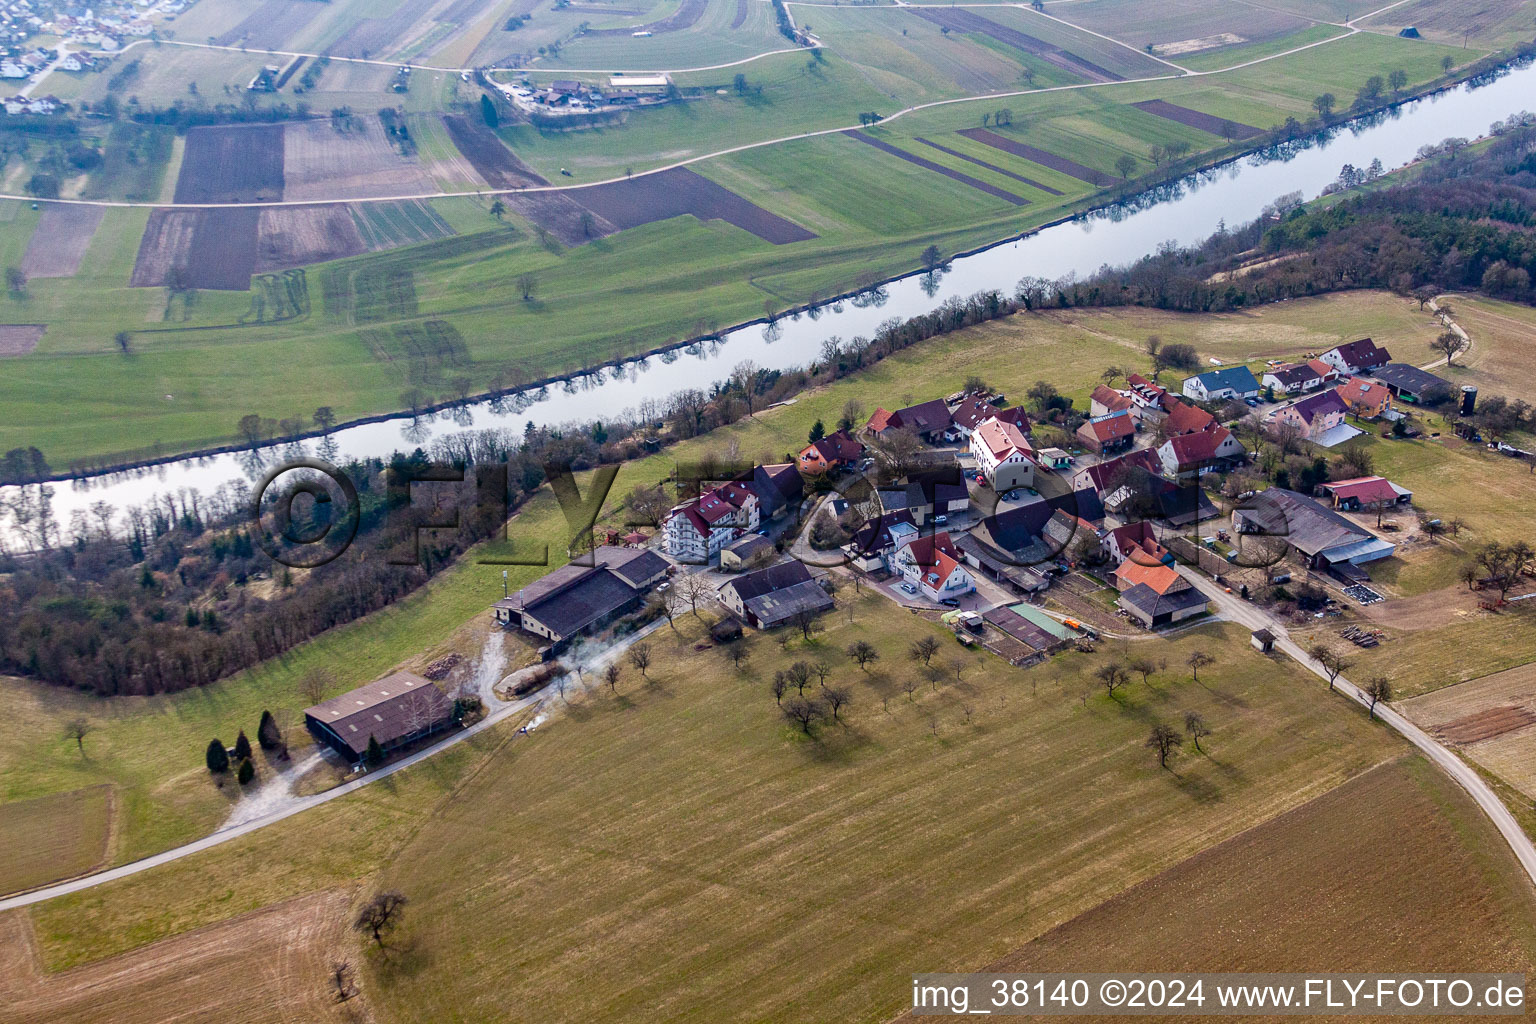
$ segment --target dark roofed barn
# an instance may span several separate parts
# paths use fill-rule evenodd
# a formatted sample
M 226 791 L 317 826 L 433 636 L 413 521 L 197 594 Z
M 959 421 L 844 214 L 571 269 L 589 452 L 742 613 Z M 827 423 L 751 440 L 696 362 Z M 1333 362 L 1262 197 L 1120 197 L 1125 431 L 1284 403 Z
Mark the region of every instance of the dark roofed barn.
M 400 671 L 307 709 L 305 713 L 306 728 L 314 738 L 355 764 L 365 757 L 371 739 L 376 740 L 385 754 L 451 726 L 453 719 L 454 703 L 431 682 L 411 672 Z

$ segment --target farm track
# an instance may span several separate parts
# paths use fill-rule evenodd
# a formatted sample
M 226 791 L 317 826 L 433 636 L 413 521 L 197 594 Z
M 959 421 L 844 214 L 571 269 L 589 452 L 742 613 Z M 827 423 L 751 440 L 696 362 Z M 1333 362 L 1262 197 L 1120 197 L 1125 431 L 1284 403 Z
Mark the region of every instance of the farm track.
M 1353 24 L 1412 1 L 1399 0 L 1356 18 L 1344 25 L 1349 31 L 1344 34 L 1219 69 L 1193 72 L 1162 60 L 1178 74 L 1147 76 L 1115 82 L 1091 82 L 993 93 L 935 101 L 909 106 L 877 121 L 880 126 L 922 110 L 965 103 L 996 100 L 1031 95 L 1167 81 L 1175 78 L 1216 76 L 1265 63 L 1352 37 L 1362 31 Z M 362 203 L 466 197 L 491 197 L 542 191 L 563 192 L 592 188 L 628 180 L 618 176 L 594 182 L 568 185 L 529 186 L 521 189 L 491 189 L 456 191 L 440 191 L 411 195 L 352 197 L 349 202 Z M 0 199 L 14 199 L 26 202 L 130 208 L 202 208 L 226 206 L 260 206 L 309 205 L 318 200 L 218 203 L 164 203 L 71 199 L 43 199 L 19 193 L 0 193 Z M 698 155 L 633 175 L 636 179 L 742 152 L 802 140 L 839 134 L 865 126 L 846 125 L 748 143 Z M 359 58 L 332 56 L 332 60 L 395 68 L 402 67 L 458 74 L 475 70 L 470 68 L 451 68 Z M 664 69 L 665 73 L 676 74 L 736 66 L 776 54 L 801 52 L 802 48 L 772 51 L 733 62 L 700 68 Z M 164 44 L 238 52 L 238 48 L 175 40 L 162 40 Z M 322 55 L 278 50 L 246 50 L 284 57 L 317 57 Z M 566 73 L 609 72 L 613 69 L 560 69 Z M 123 52 L 148 40 L 131 43 Z M 1102 37 L 1121 45 L 1127 45 L 1107 37 Z

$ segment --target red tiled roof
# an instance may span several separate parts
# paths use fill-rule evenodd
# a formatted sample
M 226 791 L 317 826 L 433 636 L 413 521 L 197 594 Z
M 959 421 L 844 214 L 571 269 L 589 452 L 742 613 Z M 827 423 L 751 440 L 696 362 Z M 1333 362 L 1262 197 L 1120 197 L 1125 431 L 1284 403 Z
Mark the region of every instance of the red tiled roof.
M 1352 376 L 1335 389 L 1341 398 L 1350 406 L 1361 404 L 1371 408 L 1384 407 L 1390 403 L 1390 391 L 1384 386 Z
M 898 414 L 878 407 L 868 422 L 867 427 L 870 431 L 878 433 L 893 426 L 898 428 L 902 425 Z
M 1341 499 L 1355 499 L 1363 503 L 1394 502 L 1398 499 L 1398 493 L 1389 481 L 1379 476 L 1370 476 L 1328 483 L 1323 485 L 1326 491 Z
M 1130 415 L 1115 415 L 1084 423 L 1083 428 L 1102 443 L 1125 438 L 1134 435 L 1135 425 Z
M 956 562 L 960 556 L 947 532 L 941 532 L 930 536 L 920 537 L 908 544 L 904 550 L 909 552 L 914 564 L 924 567 L 939 565 L 941 557 L 946 556 Z
M 1126 559 L 1115 570 L 1116 578 L 1128 587 L 1143 583 L 1160 595 L 1166 594 L 1182 580 L 1180 574 L 1173 568 L 1160 563 L 1156 565 L 1146 565 L 1132 559 Z
M 995 460 L 1002 461 L 1017 453 L 1027 455 L 1033 451 L 1029 441 L 1017 427 L 996 418 L 991 418 L 982 422 L 976 429 L 976 437 L 989 451 Z
M 1168 416 L 1165 420 L 1165 429 L 1172 435 L 1186 434 L 1210 430 L 1218 424 L 1212 415 L 1193 405 L 1169 398 L 1170 407 Z
M 1142 449 L 1088 467 L 1086 471 L 1094 489 L 1102 492 L 1116 473 L 1122 468 L 1129 469 L 1139 468 L 1156 476 L 1162 472 L 1162 465 L 1155 452 L 1150 449 Z
M 802 455 L 814 448 L 826 462 L 846 462 L 854 460 L 862 453 L 864 446 L 852 438 L 844 431 L 839 430 L 811 444 Z
M 1174 437 L 1167 442 L 1175 458 L 1177 465 L 1181 467 L 1206 462 L 1216 457 L 1217 450 L 1232 434 L 1224 427 L 1215 424 L 1213 429 Z
M 1320 359 L 1308 359 L 1305 365 L 1316 372 L 1318 377 L 1324 380 L 1337 376 L 1338 370 Z
M 1102 405 L 1110 412 L 1129 409 L 1132 405 L 1131 398 L 1105 385 L 1101 384 L 1095 388 L 1090 397 L 1092 402 Z

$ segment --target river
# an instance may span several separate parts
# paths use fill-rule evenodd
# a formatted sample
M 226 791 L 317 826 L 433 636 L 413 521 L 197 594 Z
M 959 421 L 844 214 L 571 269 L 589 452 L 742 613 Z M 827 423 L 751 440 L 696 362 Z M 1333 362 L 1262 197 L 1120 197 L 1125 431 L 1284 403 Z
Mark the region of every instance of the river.
M 54 483 L 52 514 L 67 529 L 71 516 L 101 501 L 120 509 L 150 503 L 157 495 L 194 491 L 206 494 L 258 480 L 270 467 L 297 455 L 387 456 L 462 430 L 607 420 L 650 399 L 661 402 L 676 391 L 722 379 L 742 360 L 778 370 L 812 362 L 828 336 L 871 335 L 885 318 L 913 316 L 932 309 L 948 298 L 996 288 L 1010 294 L 1019 278 L 1088 275 L 1106 264 L 1125 265 L 1167 243 L 1194 244 L 1226 225 L 1251 221 L 1279 196 L 1299 191 L 1310 200 L 1336 179 L 1345 163 L 1363 168 L 1378 158 L 1389 171 L 1413 160 L 1421 146 L 1452 136 L 1475 137 L 1494 122 L 1525 109 L 1536 92 L 1536 66 L 1526 65 L 1487 82 L 1468 83 L 1341 126 L 1284 154 L 1255 153 L 1191 176 L 1117 208 L 1100 211 L 961 258 L 940 275 L 913 275 L 880 288 L 881 301 L 846 300 L 766 326 L 750 325 L 725 333 L 722 340 L 626 364 L 585 379 L 415 419 L 408 415 L 337 429 L 328 440 L 276 445 L 238 453 L 185 458 L 142 469 Z

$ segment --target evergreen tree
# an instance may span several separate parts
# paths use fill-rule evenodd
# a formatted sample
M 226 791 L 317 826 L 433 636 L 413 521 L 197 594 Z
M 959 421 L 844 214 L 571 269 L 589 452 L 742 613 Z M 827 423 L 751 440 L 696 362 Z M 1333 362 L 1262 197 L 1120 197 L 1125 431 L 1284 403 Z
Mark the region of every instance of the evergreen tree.
M 210 741 L 206 753 L 206 762 L 208 770 L 214 774 L 223 774 L 229 770 L 229 760 L 225 747 L 219 739 L 216 738 Z
M 815 443 L 825 437 L 825 426 L 821 419 L 817 419 L 809 432 L 808 439 L 810 443 Z
M 264 710 L 258 728 L 258 742 L 262 749 L 268 751 L 274 751 L 280 749 L 283 745 L 281 732 L 269 710 Z
M 243 786 L 248 784 L 254 779 L 255 773 L 255 769 L 251 760 L 245 759 L 240 762 L 236 775 L 238 783 Z
M 252 755 L 252 749 L 249 741 L 242 729 L 238 734 L 236 743 L 234 749 L 234 753 L 237 760 L 249 760 Z
M 375 736 L 370 735 L 369 741 L 365 757 L 365 762 L 371 767 L 377 766 L 383 762 L 384 758 L 384 753 Z

